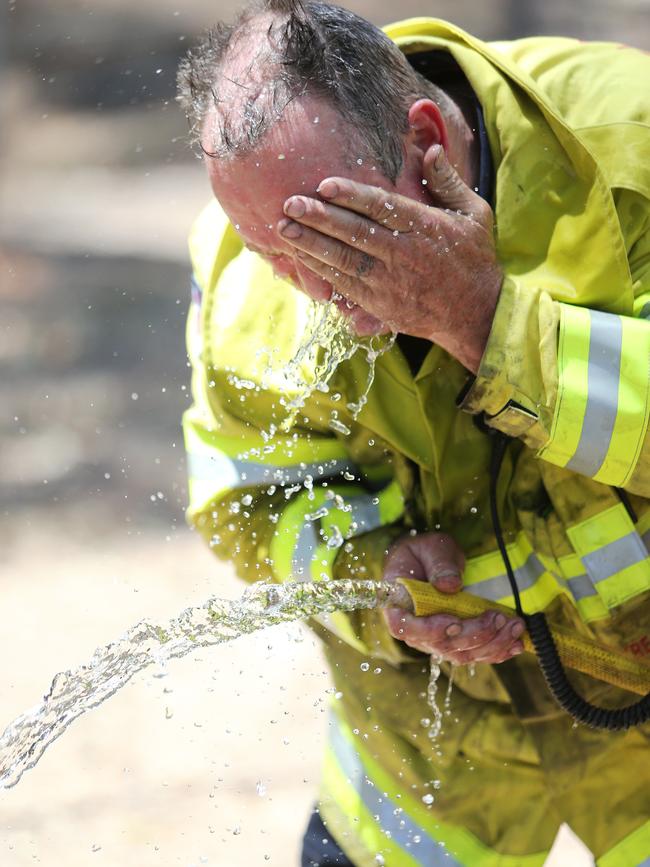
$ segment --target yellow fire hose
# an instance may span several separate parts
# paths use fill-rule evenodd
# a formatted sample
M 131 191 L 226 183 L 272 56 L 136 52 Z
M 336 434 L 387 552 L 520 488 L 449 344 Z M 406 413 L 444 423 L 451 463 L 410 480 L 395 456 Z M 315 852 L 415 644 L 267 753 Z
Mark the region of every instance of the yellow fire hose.
M 573 633 L 566 629 L 554 626 L 552 632 L 561 660 L 566 667 L 585 673 L 597 679 L 643 696 L 650 692 L 650 666 L 614 650 L 607 650 L 586 638 Z M 512 618 L 513 610 L 465 592 L 450 594 L 441 593 L 428 582 L 401 578 L 397 582 L 404 587 L 408 594 L 396 592 L 390 603 L 398 607 L 410 610 L 417 615 L 447 614 L 463 618 L 474 618 L 489 610 L 497 610 Z M 520 637 L 526 651 L 534 652 L 530 636 L 526 632 Z

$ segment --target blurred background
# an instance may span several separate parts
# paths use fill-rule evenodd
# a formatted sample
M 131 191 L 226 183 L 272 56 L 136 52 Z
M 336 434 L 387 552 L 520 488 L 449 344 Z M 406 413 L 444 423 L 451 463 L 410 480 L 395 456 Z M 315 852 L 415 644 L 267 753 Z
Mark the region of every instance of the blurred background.
M 209 196 L 202 166 L 185 143 L 186 124 L 174 100 L 177 61 L 204 27 L 233 13 L 239 4 L 228 0 L 139 0 L 8 0 L 0 13 L 0 728 L 39 699 L 56 671 L 79 664 L 141 617 L 166 618 L 212 594 L 235 596 L 241 589 L 227 568 L 215 561 L 184 525 L 185 471 L 179 421 L 189 399 L 189 378 L 183 336 L 189 280 L 185 241 L 190 222 Z M 264 635 L 147 673 L 98 710 L 76 723 L 14 790 L 0 793 L 0 865 L 218 865 L 224 867 L 297 864 L 298 842 L 316 791 L 328 682 L 314 640 L 300 629 Z M 650 49 L 650 0 L 483 0 L 401 1 L 398 16 L 431 15 L 448 19 L 486 40 L 549 33 L 625 42 Z M 381 25 L 397 17 L 390 1 L 349 0 L 348 7 Z M 578 851 L 553 863 L 590 864 Z

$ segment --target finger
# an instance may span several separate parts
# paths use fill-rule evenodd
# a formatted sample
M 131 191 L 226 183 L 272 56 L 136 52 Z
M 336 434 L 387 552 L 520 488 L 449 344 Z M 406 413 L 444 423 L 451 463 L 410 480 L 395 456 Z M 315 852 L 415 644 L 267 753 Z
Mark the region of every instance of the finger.
M 523 652 L 523 644 L 519 639 L 524 630 L 523 622 L 518 619 L 507 620 L 500 612 L 487 612 L 483 617 L 463 621 L 448 615 L 433 615 L 429 617 L 417 617 L 400 609 L 385 609 L 384 614 L 391 635 L 423 653 L 435 654 L 446 660 L 461 664 L 480 662 L 499 663 Z
M 440 614 L 427 617 L 418 617 L 402 609 L 392 608 L 385 608 L 383 612 L 389 631 L 392 636 L 426 653 L 437 652 L 437 648 L 442 647 L 448 639 L 445 630 L 457 623 L 457 618 L 451 615 Z
M 444 148 L 439 145 L 432 145 L 425 154 L 423 161 L 423 173 L 429 193 L 437 204 L 447 209 L 460 212 L 466 216 L 470 216 L 485 225 L 492 222 L 492 210 L 485 200 L 465 184 L 448 160 Z
M 413 230 L 418 214 L 417 209 L 418 203 L 404 196 L 386 191 L 379 187 L 362 184 L 345 178 L 334 177 L 323 180 L 317 191 L 322 198 L 338 206 L 363 216 L 392 232 L 408 233 Z
M 451 536 L 441 533 L 425 533 L 413 537 L 408 536 L 398 541 L 391 549 L 385 563 L 384 580 L 395 580 L 399 577 L 413 578 L 417 580 L 429 580 L 440 592 L 451 593 L 458 592 L 462 586 L 462 574 L 464 566 L 464 556 Z
M 353 277 L 341 271 L 337 268 L 301 250 L 298 254 L 299 260 L 314 273 L 322 278 L 332 286 L 338 293 L 381 319 L 381 312 L 376 310 L 373 296 L 369 288 L 363 282 L 363 271 L 360 277 Z
M 408 622 L 404 640 L 428 644 L 437 651 L 444 654 L 451 652 L 474 651 L 478 657 L 482 655 L 484 648 L 499 638 L 499 634 L 505 631 L 506 635 L 501 636 L 501 643 L 497 641 L 499 652 L 503 651 L 514 641 L 506 627 L 506 617 L 496 612 L 487 612 L 480 617 L 463 620 L 445 615 L 433 615 L 429 617 L 417 617 Z
M 278 231 L 283 238 L 295 248 L 304 252 L 339 272 L 358 279 L 365 277 L 373 270 L 377 260 L 368 253 L 357 250 L 343 242 L 323 234 L 313 229 L 285 218 L 278 223 Z
M 502 653 L 495 653 L 482 655 L 475 650 L 466 651 L 462 651 L 455 653 L 451 653 L 444 659 L 458 665 L 467 665 L 476 663 L 493 664 L 499 664 L 520 655 L 525 650 L 522 641 L 515 641 Z
M 466 651 L 475 651 L 479 657 L 484 648 L 489 646 L 506 624 L 506 618 L 495 612 L 488 612 L 479 618 L 460 620 L 452 615 L 437 614 L 426 617 L 419 617 L 395 608 L 396 614 L 391 614 L 387 622 L 392 635 L 425 652 L 436 652 L 444 655 Z M 501 652 L 514 641 L 507 629 L 507 637 L 498 648 Z
M 458 640 L 454 649 L 455 656 L 453 660 L 466 664 L 472 662 L 488 662 L 493 663 L 500 662 L 516 654 L 516 650 L 520 645 L 523 651 L 523 646 L 519 640 L 525 629 L 523 622 L 517 618 L 507 619 L 501 613 L 494 619 L 501 624 L 499 628 L 495 630 L 492 638 L 472 646 L 463 646 L 464 642 Z M 484 631 L 483 638 L 489 633 Z
M 290 218 L 303 225 L 309 226 L 326 236 L 338 239 L 348 245 L 362 249 L 371 255 L 380 257 L 392 237 L 389 230 L 367 218 L 345 208 L 305 196 L 292 196 L 285 202 L 284 213 Z

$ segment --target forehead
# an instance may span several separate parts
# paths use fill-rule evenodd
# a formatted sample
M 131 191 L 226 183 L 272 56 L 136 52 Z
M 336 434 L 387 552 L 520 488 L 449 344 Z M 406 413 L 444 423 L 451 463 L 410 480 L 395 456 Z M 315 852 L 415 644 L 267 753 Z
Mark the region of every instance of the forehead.
M 315 195 L 318 184 L 328 176 L 348 176 L 369 183 L 378 183 L 382 175 L 368 159 L 351 130 L 334 109 L 315 99 L 293 100 L 285 110 L 281 118 L 268 132 L 254 151 L 224 159 L 205 157 L 214 194 L 245 241 L 263 247 L 277 243 L 276 223 L 283 217 L 283 206 L 286 199 L 295 194 Z M 205 129 L 206 147 L 210 142 L 211 126 L 217 119 L 209 118 Z

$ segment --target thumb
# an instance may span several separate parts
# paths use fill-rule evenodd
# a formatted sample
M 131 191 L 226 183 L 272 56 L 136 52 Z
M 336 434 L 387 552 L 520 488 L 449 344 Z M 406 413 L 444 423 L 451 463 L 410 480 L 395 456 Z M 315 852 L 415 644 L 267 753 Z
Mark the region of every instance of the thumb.
M 426 181 L 428 191 L 439 206 L 452 210 L 459 211 L 467 215 L 474 215 L 484 204 L 483 200 L 472 190 L 467 186 L 450 163 L 442 145 L 437 144 L 431 146 L 424 155 L 423 162 L 423 174 Z
M 462 587 L 462 575 L 464 564 L 464 556 L 452 537 L 442 533 L 430 532 L 424 534 L 403 537 L 395 543 L 390 552 L 385 565 L 384 580 L 395 580 L 398 576 L 431 582 L 440 592 L 451 593 L 458 592 Z
M 438 590 L 444 593 L 455 593 L 460 591 L 463 585 L 462 574 L 464 567 L 464 555 L 452 537 L 443 533 L 431 533 L 417 537 L 413 541 L 419 544 L 417 553 L 423 565 L 428 581 Z

